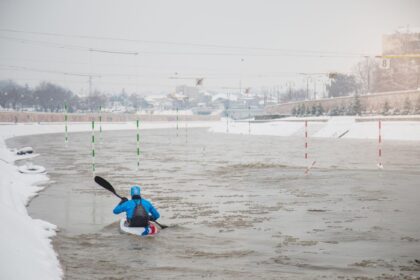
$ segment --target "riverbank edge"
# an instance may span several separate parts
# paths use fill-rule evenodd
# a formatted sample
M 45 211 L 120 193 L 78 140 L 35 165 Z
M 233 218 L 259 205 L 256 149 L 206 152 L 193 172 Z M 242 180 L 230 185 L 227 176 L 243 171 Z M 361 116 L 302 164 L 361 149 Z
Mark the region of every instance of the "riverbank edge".
M 27 206 L 36 195 L 45 188 L 40 186 L 50 180 L 46 174 L 23 174 L 18 171 L 17 161 L 25 159 L 29 159 L 33 157 L 19 157 L 12 152 L 6 145 L 6 141 L 11 138 L 6 138 L 0 137 L 0 171 L 2 169 L 0 183 L 0 208 L 2 224 L 0 247 L 3 251 L 0 254 L 0 278 L 5 279 L 49 279 L 54 280 L 63 278 L 63 273 L 58 259 L 58 255 L 54 249 L 52 243 L 52 239 L 56 234 L 57 227 L 49 222 L 30 217 L 27 211 Z

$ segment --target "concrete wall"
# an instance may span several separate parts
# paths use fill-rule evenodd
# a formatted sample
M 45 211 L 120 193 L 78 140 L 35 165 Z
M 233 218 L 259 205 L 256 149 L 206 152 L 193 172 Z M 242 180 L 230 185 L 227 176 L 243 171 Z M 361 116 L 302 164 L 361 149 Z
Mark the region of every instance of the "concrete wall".
M 49 113 L 27 112 L 0 112 L 0 122 L 63 122 L 65 119 L 63 113 Z M 119 122 L 134 121 L 138 118 L 142 121 L 176 121 L 176 115 L 145 115 L 123 114 L 102 113 L 102 122 Z M 68 122 L 88 122 L 94 120 L 99 121 L 99 114 L 68 114 Z M 180 121 L 216 121 L 220 119 L 220 116 L 216 116 L 210 115 L 206 116 L 200 115 L 178 115 Z
M 402 110 L 404 106 L 405 100 L 407 98 L 411 101 L 411 105 L 414 106 L 420 97 L 420 90 L 411 90 L 407 91 L 387 92 L 360 96 L 360 100 L 363 112 L 372 113 L 381 113 L 383 110 L 384 104 L 387 100 L 391 108 Z M 277 105 L 267 106 L 264 111 L 265 114 L 291 114 L 293 108 L 298 106 L 303 103 L 306 107 L 311 107 L 320 103 L 326 112 L 335 107 L 346 106 L 351 105 L 355 97 L 338 97 L 336 98 L 326 99 L 306 101 L 286 103 Z

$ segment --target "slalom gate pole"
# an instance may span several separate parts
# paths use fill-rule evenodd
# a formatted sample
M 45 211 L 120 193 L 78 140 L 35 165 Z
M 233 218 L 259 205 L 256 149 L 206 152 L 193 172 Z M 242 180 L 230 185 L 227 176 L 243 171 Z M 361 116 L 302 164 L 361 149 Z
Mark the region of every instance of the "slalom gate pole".
M 185 117 L 185 131 L 186 139 L 186 143 L 188 143 L 188 124 L 186 119 L 186 115 Z
M 308 133 L 307 129 L 308 127 L 308 123 L 306 119 L 305 122 L 305 156 L 304 154 L 306 164 L 307 166 L 308 160 Z
M 250 112 L 250 105 L 248 108 L 248 119 L 249 117 L 248 126 L 248 133 L 250 136 L 251 130 L 251 121 L 250 117 L 251 119 Z
M 226 110 L 226 133 L 229 133 L 229 107 L 230 104 L 229 103 L 230 99 L 229 92 L 227 92 L 227 100 L 228 104 Z
M 178 132 L 179 126 L 178 121 L 179 123 L 178 108 L 177 106 L 176 111 L 176 135 L 178 138 Z
M 306 167 L 305 171 L 305 175 L 308 175 L 310 170 L 313 168 L 316 163 L 316 160 L 312 161 L 311 165 L 308 164 L 308 122 L 309 121 L 305 120 L 305 146 L 304 144 L 305 150 L 305 154 L 304 159 L 305 157 L 305 163 L 307 167 Z
M 136 122 L 137 132 L 137 137 L 136 135 L 137 139 L 137 171 L 139 170 L 140 162 L 140 143 L 139 126 L 139 122 L 140 122 L 138 118 Z
M 380 119 L 378 122 L 378 168 L 383 168 L 382 161 L 382 135 L 381 130 L 382 126 L 381 121 Z
M 227 111 L 226 122 L 226 133 L 229 133 L 229 115 Z
M 64 115 L 65 121 L 65 144 L 67 148 L 68 142 L 68 116 L 67 114 L 68 110 L 66 102 L 64 105 L 65 111 L 65 117 Z
M 95 122 L 93 119 L 92 124 L 92 134 L 91 138 L 92 150 L 92 170 L 94 177 L 95 175 L 96 168 L 95 165 L 95 134 L 94 130 L 95 126 Z
M 99 134 L 100 132 L 99 136 L 100 144 L 102 144 L 102 118 L 101 111 L 102 107 L 100 105 L 99 110 Z

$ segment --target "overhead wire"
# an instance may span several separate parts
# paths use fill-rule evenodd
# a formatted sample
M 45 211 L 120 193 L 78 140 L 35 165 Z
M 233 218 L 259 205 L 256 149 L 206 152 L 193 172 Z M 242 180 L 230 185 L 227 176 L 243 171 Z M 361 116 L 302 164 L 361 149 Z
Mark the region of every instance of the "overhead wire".
M 350 57 L 369 56 L 369 54 L 363 53 L 330 51 L 314 50 L 297 50 L 277 48 L 253 47 L 226 45 L 192 43 L 181 42 L 163 41 L 142 40 L 136 39 L 119 38 L 95 36 L 59 34 L 59 33 L 42 32 L 26 31 L 10 29 L 0 28 L 0 31 L 6 32 L 28 34 L 48 36 L 70 38 L 92 39 L 99 40 L 107 40 L 129 42 L 136 43 L 157 44 L 195 47 L 208 48 L 230 49 L 272 52 L 284 52 L 277 54 L 264 54 L 266 55 L 258 54 L 236 53 L 202 53 L 182 52 L 178 53 L 174 52 L 155 52 L 145 51 L 143 52 L 138 51 L 136 52 L 146 54 L 177 55 L 239 55 L 262 56 L 270 56 L 274 55 L 279 56 L 298 56 L 321 57 Z M 73 46 L 69 46 L 69 49 L 80 48 L 85 48 L 87 47 Z M 18 40 L 16 37 L 12 39 Z M 64 44 L 62 48 L 65 48 Z

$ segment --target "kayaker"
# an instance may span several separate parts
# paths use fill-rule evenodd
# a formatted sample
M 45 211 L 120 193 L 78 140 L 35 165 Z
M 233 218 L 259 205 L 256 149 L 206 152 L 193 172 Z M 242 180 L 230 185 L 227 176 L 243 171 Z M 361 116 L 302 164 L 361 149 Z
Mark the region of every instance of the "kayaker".
M 160 216 L 160 214 L 148 200 L 144 199 L 140 196 L 141 191 L 140 187 L 135 185 L 131 187 L 131 200 L 129 200 L 125 197 L 123 197 L 118 205 L 114 208 L 113 213 L 115 214 L 119 214 L 126 211 L 127 221 L 129 227 L 144 227 L 145 229 L 142 235 L 148 235 L 150 230 L 149 221 L 153 221 L 157 220 Z

